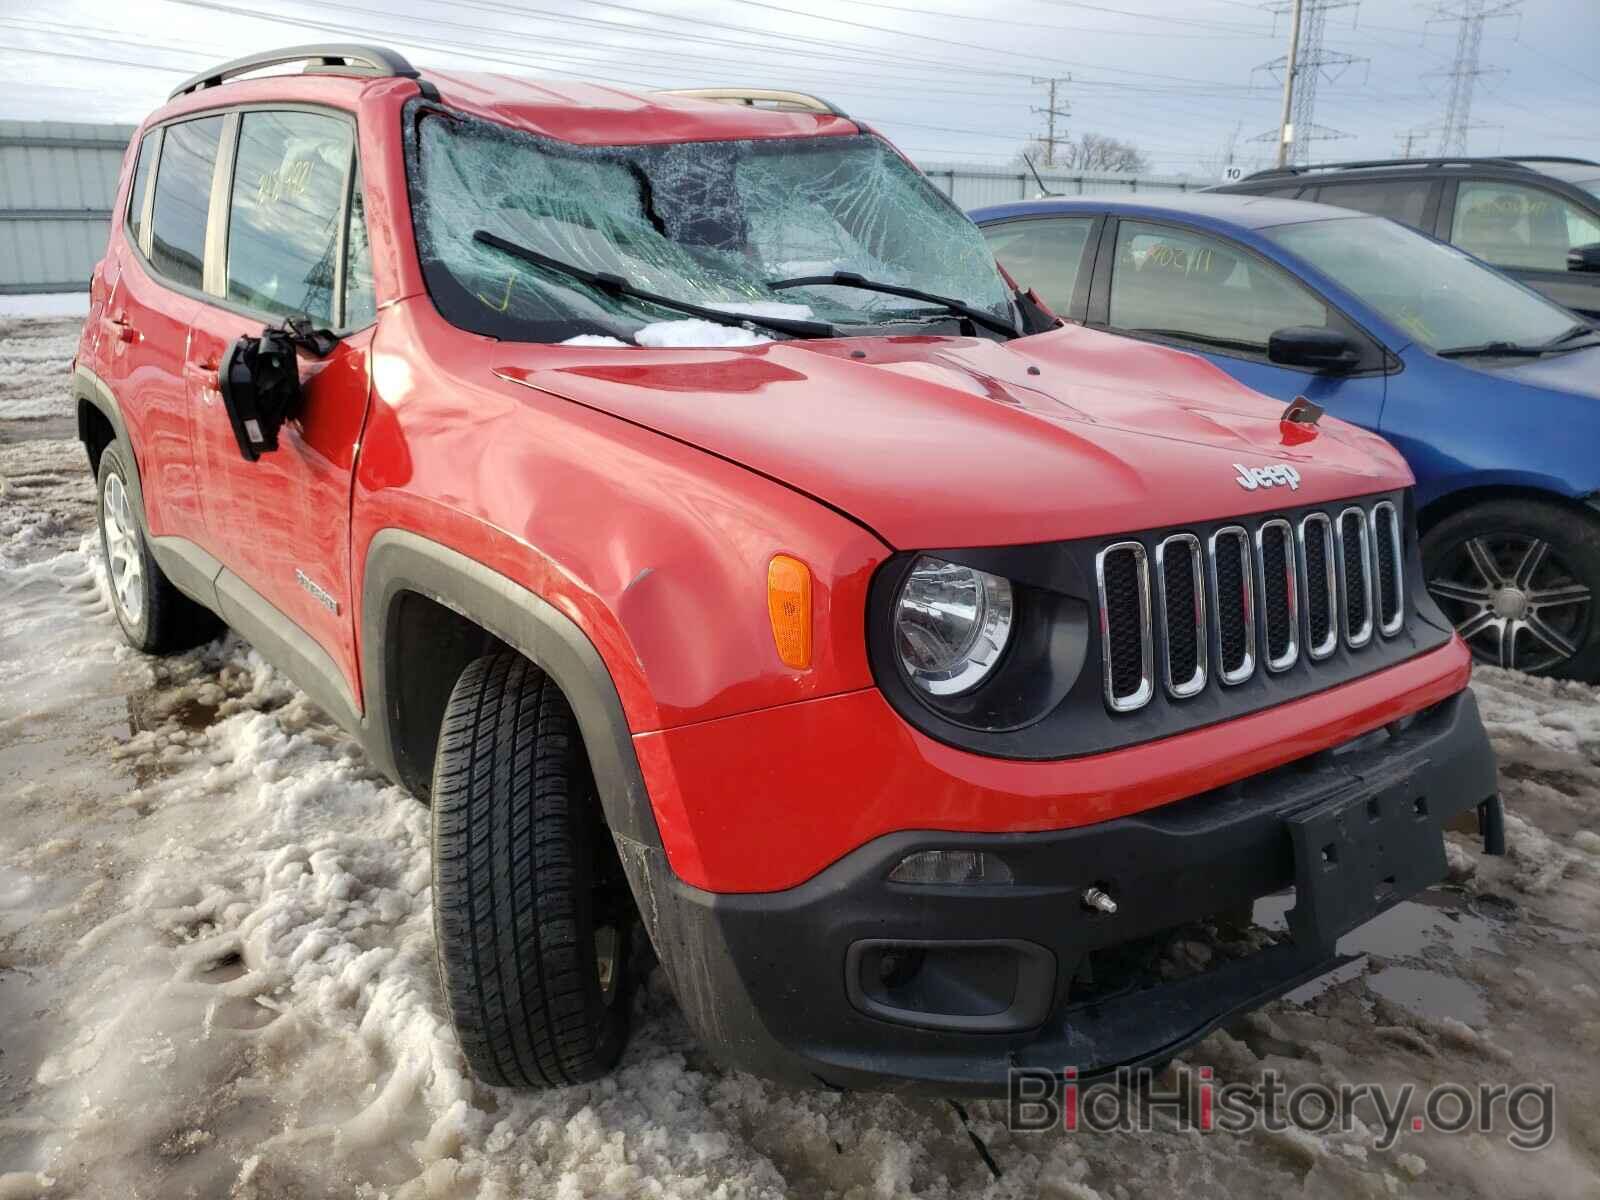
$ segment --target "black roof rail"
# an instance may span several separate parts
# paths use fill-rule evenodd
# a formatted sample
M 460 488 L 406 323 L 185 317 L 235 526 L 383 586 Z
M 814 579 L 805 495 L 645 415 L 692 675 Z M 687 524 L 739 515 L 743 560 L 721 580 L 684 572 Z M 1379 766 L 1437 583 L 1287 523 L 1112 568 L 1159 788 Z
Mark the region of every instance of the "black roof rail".
M 1555 159 L 1531 159 L 1521 160 L 1504 157 L 1447 156 L 1334 162 L 1268 169 L 1252 173 L 1245 179 L 1261 179 L 1275 177 L 1292 177 L 1316 172 L 1353 170 L 1397 166 L 1431 167 L 1453 165 L 1494 166 L 1527 170 L 1523 163 L 1529 161 L 1560 161 Z
M 1555 163 L 1588 166 L 1600 166 L 1600 162 L 1593 160 L 1575 157 L 1542 155 L 1538 156 L 1511 156 L 1511 161 L 1518 163 Z
M 305 73 L 329 73 L 416 79 L 429 98 L 437 98 L 437 90 L 420 78 L 420 72 L 398 53 L 384 47 L 359 44 L 311 44 L 264 52 L 232 60 L 190 78 L 170 93 L 169 99 L 219 85 L 237 76 L 265 68 L 305 61 Z

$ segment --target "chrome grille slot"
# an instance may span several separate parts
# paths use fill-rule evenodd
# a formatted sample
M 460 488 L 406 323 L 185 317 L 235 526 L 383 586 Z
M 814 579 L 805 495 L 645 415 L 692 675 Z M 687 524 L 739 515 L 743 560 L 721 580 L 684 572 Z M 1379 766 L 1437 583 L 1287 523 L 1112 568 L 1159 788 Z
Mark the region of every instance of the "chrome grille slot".
M 1105 700 L 1114 712 L 1129 712 L 1147 705 L 1153 694 L 1153 643 L 1149 567 L 1145 547 L 1137 541 L 1122 541 L 1103 548 L 1096 557 L 1096 583 L 1099 602 Z
M 1164 683 L 1169 695 L 1179 699 L 1195 695 L 1204 688 L 1207 675 L 1208 643 L 1206 621 L 1205 576 L 1200 541 L 1190 533 L 1170 535 L 1156 546 L 1156 575 L 1160 620 L 1164 635 Z
M 1223 684 L 1240 684 L 1254 675 L 1256 653 L 1256 627 L 1251 544 L 1248 532 L 1242 526 L 1230 526 L 1213 532 L 1209 541 L 1208 553 L 1215 618 L 1214 623 L 1219 654 L 1218 675 Z
M 1280 672 L 1292 667 L 1299 658 L 1299 611 L 1295 543 L 1292 527 L 1287 521 L 1280 518 L 1265 521 L 1256 529 L 1256 564 L 1263 632 L 1263 661 L 1269 671 Z
M 1375 578 L 1377 624 L 1384 636 L 1390 637 L 1399 632 L 1404 620 L 1404 594 L 1402 544 L 1400 521 L 1394 505 L 1388 501 L 1380 501 L 1370 511 L 1370 529 Z
M 1367 515 L 1360 507 L 1350 507 L 1340 513 L 1336 526 L 1344 637 L 1347 645 L 1352 648 L 1364 647 L 1371 640 L 1374 628 L 1371 562 Z
M 1303 517 L 1299 531 L 1299 548 L 1301 575 L 1304 582 L 1307 642 L 1305 650 L 1313 661 L 1325 660 L 1337 647 L 1340 634 L 1339 625 L 1340 596 L 1332 522 L 1326 514 L 1318 512 Z

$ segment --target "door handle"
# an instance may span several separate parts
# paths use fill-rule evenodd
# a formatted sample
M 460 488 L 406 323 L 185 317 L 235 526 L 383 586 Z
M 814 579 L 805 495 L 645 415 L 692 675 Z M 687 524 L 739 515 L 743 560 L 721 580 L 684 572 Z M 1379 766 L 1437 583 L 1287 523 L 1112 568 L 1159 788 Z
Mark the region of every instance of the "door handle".
M 138 341 L 141 335 L 138 330 L 127 317 L 126 312 L 120 312 L 110 319 L 110 323 L 117 328 L 119 340 L 130 343 Z

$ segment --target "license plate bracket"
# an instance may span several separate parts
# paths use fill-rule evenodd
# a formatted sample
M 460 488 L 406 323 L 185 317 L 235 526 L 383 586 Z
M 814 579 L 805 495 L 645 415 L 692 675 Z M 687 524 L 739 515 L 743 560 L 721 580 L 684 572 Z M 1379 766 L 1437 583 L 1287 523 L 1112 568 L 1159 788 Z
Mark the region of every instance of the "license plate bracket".
M 1294 938 L 1302 946 L 1332 949 L 1338 938 L 1399 901 L 1443 879 L 1447 870 L 1442 828 L 1430 812 L 1428 797 L 1406 779 L 1383 786 L 1370 785 L 1330 798 L 1285 818 L 1294 849 L 1296 904 L 1287 915 Z

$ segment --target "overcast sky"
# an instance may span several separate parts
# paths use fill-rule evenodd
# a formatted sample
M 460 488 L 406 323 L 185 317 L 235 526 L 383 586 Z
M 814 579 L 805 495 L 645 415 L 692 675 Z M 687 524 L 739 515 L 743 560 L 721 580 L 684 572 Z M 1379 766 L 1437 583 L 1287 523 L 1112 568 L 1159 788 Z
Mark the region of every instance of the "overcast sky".
M 1250 139 L 1277 126 L 1282 78 L 1260 67 L 1286 52 L 1288 18 L 1250 0 L 1009 0 L 622 0 L 273 0 L 271 17 L 244 0 L 0 0 L 0 118 L 137 122 L 183 77 L 224 59 L 266 48 L 314 41 L 363 40 L 391 45 L 419 64 L 655 87 L 732 83 L 814 91 L 881 129 L 919 161 L 1003 162 L 1043 126 L 1044 88 L 1035 77 L 1072 76 L 1057 93 L 1072 111 L 1063 128 L 1119 136 L 1143 148 L 1158 173 L 1206 175 L 1237 129 L 1239 161 L 1265 160 L 1272 147 Z M 1547 153 L 1599 158 L 1600 0 L 1524 0 L 1517 12 L 1486 24 L 1477 86 L 1468 149 L 1475 153 Z M 1314 145 L 1315 158 L 1398 155 L 1409 133 L 1416 152 L 1436 150 L 1459 26 L 1430 18 L 1433 6 L 1408 0 L 1363 0 L 1327 13 L 1326 48 L 1363 60 L 1327 71 L 1319 81 L 1316 123 L 1352 136 Z

